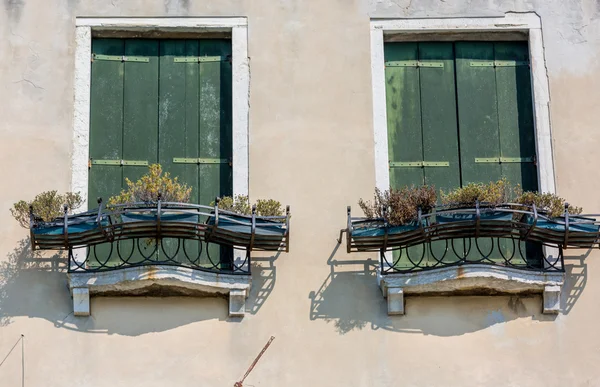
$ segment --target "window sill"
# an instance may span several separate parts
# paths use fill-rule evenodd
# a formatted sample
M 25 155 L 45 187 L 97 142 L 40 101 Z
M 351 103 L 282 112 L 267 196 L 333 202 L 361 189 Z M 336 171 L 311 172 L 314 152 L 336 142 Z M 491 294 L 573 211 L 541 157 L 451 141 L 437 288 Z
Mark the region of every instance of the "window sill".
M 482 264 L 471 264 L 469 265 L 446 267 L 427 271 L 407 273 L 394 273 L 382 275 L 380 270 L 378 270 L 377 280 L 385 298 L 387 297 L 388 315 L 405 315 L 404 304 L 404 295 L 454 295 L 458 294 L 473 295 L 539 293 L 543 294 L 543 314 L 558 314 L 560 306 L 560 294 L 564 281 L 564 272 L 551 272 L 533 271 Z
M 104 296 L 173 295 L 196 296 L 229 296 L 229 317 L 243 317 L 245 313 L 245 301 L 248 295 L 251 284 L 251 276 L 214 273 L 196 270 L 188 268 L 163 265 L 154 265 L 150 266 L 138 266 L 103 272 L 72 272 L 68 274 L 69 287 L 73 296 L 74 312 L 75 316 L 90 316 L 90 295 Z

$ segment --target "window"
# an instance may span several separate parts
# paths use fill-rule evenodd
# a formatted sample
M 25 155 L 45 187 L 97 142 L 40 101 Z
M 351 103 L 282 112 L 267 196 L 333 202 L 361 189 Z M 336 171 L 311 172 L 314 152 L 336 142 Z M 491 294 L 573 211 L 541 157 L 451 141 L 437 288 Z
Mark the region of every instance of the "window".
M 487 183 L 504 177 L 527 190 L 537 190 L 537 178 L 534 130 L 528 47 L 527 42 L 461 42 L 419 42 L 385 43 L 384 49 L 386 86 L 390 186 L 394 188 L 426 184 L 435 186 L 436 190 L 447 191 L 471 183 Z M 422 266 L 438 266 L 440 259 L 449 264 L 465 255 L 470 261 L 502 263 L 505 259 L 517 255 L 510 264 L 530 268 L 541 268 L 541 246 L 536 244 L 489 238 L 476 240 L 451 240 L 418 246 L 397 253 L 398 267 L 409 267 L 418 260 Z
M 247 19 L 243 17 L 187 18 L 76 18 L 76 27 L 74 102 L 74 124 L 71 191 L 80 193 L 90 209 L 95 207 L 97 196 L 107 197 L 119 191 L 124 185 L 124 178 L 136 179 L 146 171 L 146 164 L 158 162 L 167 170 L 192 186 L 195 192 L 192 200 L 208 204 L 219 194 L 248 195 L 249 172 L 248 167 L 249 73 L 247 35 Z M 164 253 L 174 253 L 174 264 L 147 266 L 135 266 L 135 256 L 128 257 L 128 241 L 122 241 L 120 247 L 129 265 L 118 266 L 120 270 L 79 270 L 87 265 L 113 264 L 105 245 L 96 245 L 96 250 L 83 248 L 71 250 L 69 284 L 73 297 L 75 315 L 90 315 L 89 295 L 140 293 L 156 285 L 190 290 L 203 294 L 229 295 L 229 316 L 243 316 L 251 280 L 246 251 L 212 246 L 208 251 L 219 266 L 207 271 L 198 270 L 179 264 L 174 243 L 164 242 Z M 207 261 L 206 250 L 200 251 L 187 241 L 185 246 L 190 256 L 197 252 L 201 265 Z
M 499 17 L 400 19 L 371 19 L 371 71 L 372 75 L 375 175 L 376 187 L 382 190 L 408 184 L 433 184 L 442 189 L 449 189 L 472 182 L 489 181 L 505 176 L 513 182 L 522 184 L 525 188 L 555 193 L 555 186 L 549 108 L 549 94 L 540 17 L 534 13 L 508 13 Z M 548 267 L 561 267 L 559 249 L 544 247 L 544 270 L 522 270 L 509 267 L 478 264 L 473 256 L 473 264 L 415 272 L 386 271 L 383 261 L 376 278 L 388 305 L 388 315 L 404 314 L 404 294 L 451 293 L 484 289 L 484 293 L 495 292 L 505 293 L 532 292 L 543 293 L 543 313 L 558 313 L 561 288 L 564 282 L 564 272 L 548 271 Z M 441 253 L 442 246 L 434 244 L 429 252 L 418 246 L 412 248 L 414 255 L 423 254 L 423 259 L 430 260 Z M 527 264 L 535 266 L 540 247 L 527 245 L 524 250 Z M 496 244 L 491 259 L 496 259 L 506 245 Z M 394 264 L 408 266 L 407 259 L 396 254 Z M 455 241 L 455 250 L 460 251 L 462 241 Z M 425 166 L 416 168 L 408 163 L 418 163 Z M 482 241 L 481 250 L 488 254 Z M 400 62 L 386 66 L 386 62 Z
M 134 181 L 147 172 L 147 164 L 159 163 L 168 172 L 192 188 L 191 203 L 208 204 L 217 196 L 232 195 L 232 127 L 231 40 L 221 39 L 170 40 L 129 39 L 92 39 L 89 185 L 88 194 L 90 198 L 102 197 L 106 199 L 126 188 L 125 178 Z M 221 268 L 231 267 L 232 249 L 209 244 L 203 249 L 200 241 L 185 240 L 185 253 L 177 240 L 166 239 L 154 255 L 168 254 L 185 263 L 197 256 L 209 267 L 220 254 Z M 117 266 L 121 261 L 114 246 L 94 247 L 89 262 L 104 266 L 107 259 Z M 118 242 L 121 250 L 127 252 L 133 250 L 134 240 Z M 141 247 L 141 254 L 148 255 L 156 249 L 153 243 Z M 90 199 L 88 206 L 93 209 L 98 205 Z M 128 262 L 134 262 L 142 257 L 132 256 Z

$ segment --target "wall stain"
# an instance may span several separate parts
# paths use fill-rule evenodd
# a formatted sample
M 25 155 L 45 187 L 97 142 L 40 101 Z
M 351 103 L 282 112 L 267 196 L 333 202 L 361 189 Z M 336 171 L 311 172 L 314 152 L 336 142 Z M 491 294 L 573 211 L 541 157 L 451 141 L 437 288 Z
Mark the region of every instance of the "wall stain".
M 25 0 L 3 0 L 5 10 L 9 18 L 13 22 L 18 23 L 21 18 L 23 9 L 25 5 Z
M 164 9 L 167 14 L 189 14 L 190 0 L 165 0 L 164 5 Z
M 511 296 L 508 302 L 508 306 L 515 314 L 520 315 L 525 312 L 526 312 L 526 307 L 523 302 L 519 296 Z

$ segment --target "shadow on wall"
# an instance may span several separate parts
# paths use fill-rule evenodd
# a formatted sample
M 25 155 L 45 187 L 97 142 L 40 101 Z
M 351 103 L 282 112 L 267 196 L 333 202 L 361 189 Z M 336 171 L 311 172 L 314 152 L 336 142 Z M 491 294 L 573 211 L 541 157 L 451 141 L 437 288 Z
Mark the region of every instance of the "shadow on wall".
M 73 317 L 72 302 L 67 283 L 67 259 L 65 253 L 58 253 L 50 256 L 31 251 L 29 240 L 24 238 L 0 265 L 0 327 L 10 325 L 16 317 L 41 318 L 52 322 L 55 327 L 90 333 L 115 334 L 134 336 L 152 332 L 159 332 L 206 320 L 216 320 L 238 322 L 242 319 L 228 317 L 228 300 L 224 298 L 164 297 L 144 297 L 143 302 L 137 297 L 92 297 L 91 302 L 92 317 Z M 275 257 L 259 259 L 261 264 L 253 263 L 253 287 L 247 303 L 250 313 L 256 314 L 272 291 L 275 281 Z
M 330 272 L 318 290 L 310 292 L 309 297 L 311 301 L 310 316 L 311 321 L 321 319 L 333 324 L 339 334 L 366 328 L 374 330 L 382 329 L 397 332 L 444 336 L 454 336 L 485 329 L 494 325 L 520 318 L 529 318 L 539 321 L 553 321 L 557 316 L 542 314 L 542 295 L 423 297 L 405 297 L 406 316 L 387 316 L 387 302 L 383 296 L 376 279 L 377 259 L 343 261 L 334 259 L 340 245 L 336 245 L 327 261 L 330 267 Z M 583 262 L 587 254 L 581 257 L 565 259 L 566 269 L 566 279 L 561 306 L 561 314 L 568 314 L 583 291 L 586 283 L 587 271 Z

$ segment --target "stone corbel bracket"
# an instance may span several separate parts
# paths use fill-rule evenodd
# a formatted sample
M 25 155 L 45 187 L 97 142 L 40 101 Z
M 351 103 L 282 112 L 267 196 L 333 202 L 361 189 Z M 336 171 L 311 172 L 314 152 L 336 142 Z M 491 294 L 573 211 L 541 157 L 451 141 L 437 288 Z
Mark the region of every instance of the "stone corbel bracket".
M 404 295 L 439 295 L 491 293 L 508 294 L 543 293 L 543 314 L 558 314 L 560 309 L 560 295 L 564 281 L 565 274 L 561 272 L 550 272 L 528 271 L 511 268 L 479 264 L 448 267 L 433 270 L 409 273 L 397 273 L 382 275 L 378 272 L 377 279 L 383 295 L 387 299 L 388 315 L 405 315 L 404 300 Z
M 69 286 L 73 298 L 74 316 L 90 316 L 90 296 L 96 295 L 101 296 L 125 296 L 152 295 L 152 293 L 197 296 L 229 296 L 229 317 L 243 317 L 245 313 L 245 305 L 251 285 L 251 275 L 243 275 L 221 274 L 200 271 L 187 268 L 163 265 L 143 266 L 125 268 L 117 270 L 101 272 L 72 272 L 68 274 Z

